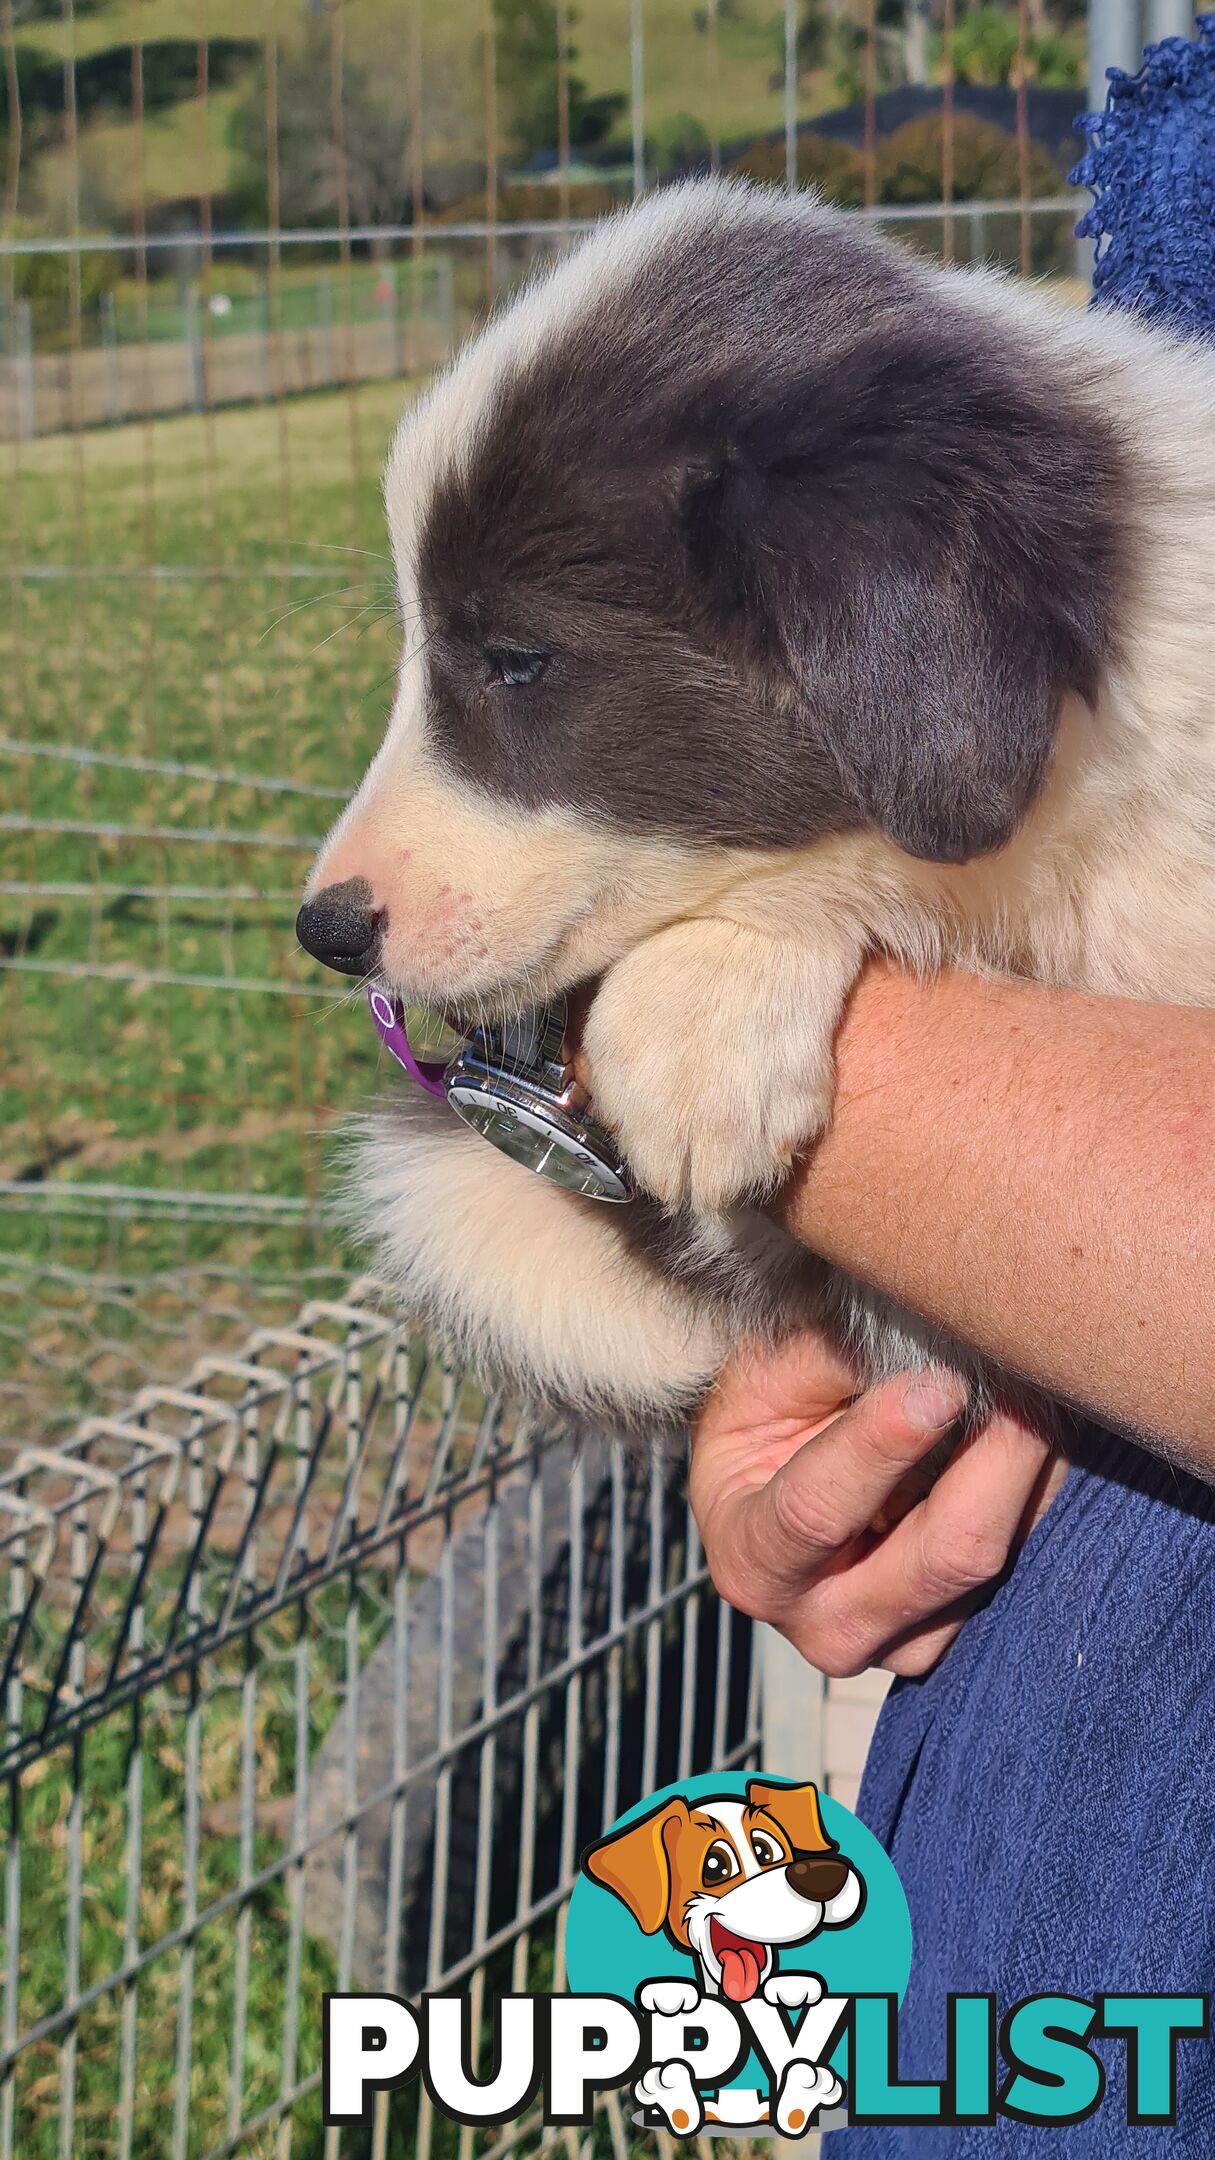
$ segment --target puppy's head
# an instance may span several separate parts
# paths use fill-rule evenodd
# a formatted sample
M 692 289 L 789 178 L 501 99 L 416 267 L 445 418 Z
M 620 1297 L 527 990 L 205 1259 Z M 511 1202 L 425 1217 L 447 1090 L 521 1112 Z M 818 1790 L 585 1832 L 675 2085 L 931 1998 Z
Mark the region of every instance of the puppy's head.
M 678 1796 L 584 1854 L 583 1870 L 624 1902 L 646 1934 L 664 1931 L 672 1942 L 696 1955 L 711 1981 L 734 2001 L 749 2000 L 771 1971 L 778 1945 L 806 1941 L 825 1926 L 842 1926 L 856 1919 L 864 1905 L 864 1881 L 824 1830 L 815 1785 L 777 1786 L 751 1779 L 744 1801 L 730 1795 L 689 1804 Z
M 867 830 L 914 855 L 954 862 L 1002 845 L 1040 786 L 1064 694 L 1092 694 L 1111 645 L 1116 455 L 1096 422 L 1070 405 L 1062 372 L 1029 336 L 1010 347 L 1009 313 L 979 303 L 964 278 L 928 269 L 805 199 L 705 182 L 665 193 L 609 224 L 478 338 L 400 427 L 385 486 L 404 629 L 397 693 L 385 743 L 319 859 L 309 890 L 351 887 L 365 903 L 366 959 L 404 991 L 423 996 L 553 991 L 604 966 L 639 937 L 705 902 L 756 858 Z

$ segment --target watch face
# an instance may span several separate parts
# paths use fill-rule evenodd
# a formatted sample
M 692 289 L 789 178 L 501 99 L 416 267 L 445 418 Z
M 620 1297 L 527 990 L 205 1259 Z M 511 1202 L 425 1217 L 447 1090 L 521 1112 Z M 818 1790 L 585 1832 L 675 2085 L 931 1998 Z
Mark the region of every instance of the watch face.
M 446 1080 L 447 1099 L 458 1115 L 506 1155 L 562 1189 L 607 1202 L 625 1202 L 632 1196 L 627 1176 L 609 1136 L 589 1120 L 574 1117 L 536 1098 L 529 1100 L 524 1090 L 507 1075 L 498 1080 L 484 1074 L 461 1073 L 459 1061 Z

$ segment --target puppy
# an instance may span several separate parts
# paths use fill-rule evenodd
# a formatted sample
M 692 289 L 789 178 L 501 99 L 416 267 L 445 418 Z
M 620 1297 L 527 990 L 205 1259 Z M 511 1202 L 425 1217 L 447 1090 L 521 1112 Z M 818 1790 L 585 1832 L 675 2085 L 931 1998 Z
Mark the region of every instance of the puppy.
M 403 419 L 388 462 L 386 500 L 404 631 L 395 702 L 382 748 L 317 858 L 299 928 L 305 945 L 412 998 L 509 1010 L 581 984 L 595 987 L 584 1032 L 600 1117 L 614 1129 L 644 1197 L 619 1209 L 559 1193 L 488 1148 L 441 1104 L 407 1100 L 368 1121 L 351 1170 L 351 1206 L 408 1303 L 477 1358 L 561 1403 L 643 1423 L 686 1413 L 742 1338 L 820 1319 L 851 1347 L 863 1379 L 941 1356 L 982 1381 L 978 1360 L 797 1249 L 759 1210 L 831 1117 L 833 1032 L 860 966 L 874 949 L 922 970 L 947 961 L 1126 996 L 1215 1003 L 1215 630 L 1215 352 L 1121 317 L 1067 311 L 1000 274 L 931 267 L 807 196 L 698 181 L 662 192 L 607 223 L 499 315 Z

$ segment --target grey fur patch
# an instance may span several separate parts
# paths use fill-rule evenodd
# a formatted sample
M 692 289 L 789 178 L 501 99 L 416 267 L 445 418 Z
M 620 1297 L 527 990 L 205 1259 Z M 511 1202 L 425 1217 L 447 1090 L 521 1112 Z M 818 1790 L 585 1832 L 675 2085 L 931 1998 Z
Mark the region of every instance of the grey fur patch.
M 799 220 L 783 198 L 753 192 L 748 215 L 715 222 L 696 214 L 690 193 L 688 222 L 502 379 L 481 420 L 472 453 L 438 488 L 424 523 L 417 570 L 428 642 L 427 731 L 446 763 L 479 787 L 529 808 L 557 804 L 619 825 L 707 844 L 800 845 L 822 833 L 876 826 L 913 855 L 960 861 L 1006 841 L 1040 785 L 1064 692 L 1090 694 L 1111 656 L 1123 548 L 1115 506 L 1123 482 L 1113 437 L 1077 410 L 1044 354 L 1011 346 L 1006 330 L 938 273 L 811 203 Z M 546 654 L 538 681 L 497 682 L 488 653 Z

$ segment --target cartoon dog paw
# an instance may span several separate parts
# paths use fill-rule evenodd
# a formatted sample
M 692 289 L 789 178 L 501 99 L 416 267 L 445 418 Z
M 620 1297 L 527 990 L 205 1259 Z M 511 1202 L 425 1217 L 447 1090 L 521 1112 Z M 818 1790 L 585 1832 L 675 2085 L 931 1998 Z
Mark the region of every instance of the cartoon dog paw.
M 795 2060 L 788 2065 L 780 2084 L 776 2112 L 776 2125 L 781 2134 L 799 2137 L 812 2127 L 821 2108 L 836 2105 L 843 2097 L 843 2083 L 824 2065 L 811 2065 Z
M 816 2004 L 822 2000 L 825 1991 L 823 1982 L 818 1975 L 806 1972 L 789 1971 L 773 1973 L 764 1983 L 762 1989 L 763 1998 L 767 2003 L 789 2009 L 802 2009 Z
M 702 1998 L 694 1982 L 677 1978 L 646 1982 L 638 1992 L 638 2005 L 644 2012 L 668 2016 L 688 2015 L 697 2008 Z
M 702 2103 L 686 2063 L 673 2061 L 651 2066 L 634 2085 L 634 2098 L 641 2107 L 655 2109 L 663 2115 L 671 2132 L 680 2137 L 697 2136 L 703 2126 L 704 2116 Z

